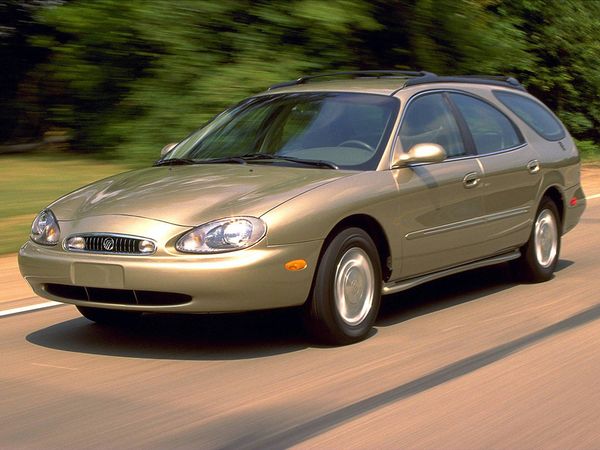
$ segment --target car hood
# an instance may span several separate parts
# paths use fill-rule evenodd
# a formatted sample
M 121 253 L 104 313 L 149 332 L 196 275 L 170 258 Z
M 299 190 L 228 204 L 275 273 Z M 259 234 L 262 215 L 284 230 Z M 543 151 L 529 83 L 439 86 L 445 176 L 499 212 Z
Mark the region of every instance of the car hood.
M 235 215 L 260 216 L 276 206 L 302 193 L 355 172 L 346 171 L 278 166 L 212 164 L 206 165 L 155 167 L 125 173 L 101 180 L 64 196 L 50 206 L 59 220 L 77 220 L 84 217 L 103 215 L 127 215 L 155 219 L 179 225 L 194 226 L 212 220 Z

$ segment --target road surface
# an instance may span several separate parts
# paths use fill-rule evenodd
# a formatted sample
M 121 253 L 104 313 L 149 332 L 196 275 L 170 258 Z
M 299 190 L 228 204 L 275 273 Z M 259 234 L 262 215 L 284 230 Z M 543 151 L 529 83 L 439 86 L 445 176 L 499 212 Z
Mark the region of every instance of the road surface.
M 0 448 L 424 448 L 457 449 L 480 448 L 600 448 L 600 195 L 590 200 L 580 225 L 565 236 L 557 275 L 547 283 L 532 285 L 514 283 L 506 264 L 454 276 L 386 299 L 372 336 L 359 344 L 338 348 L 313 346 L 304 336 L 292 311 L 225 316 L 147 316 L 138 330 L 125 331 L 108 330 L 84 320 L 71 305 L 27 311 L 29 306 L 46 302 L 25 290 L 14 266 L 14 256 L 0 260 L 1 277 L 0 310 L 13 312 L 0 317 Z M 599 177 L 588 177 L 587 196 L 600 193 Z

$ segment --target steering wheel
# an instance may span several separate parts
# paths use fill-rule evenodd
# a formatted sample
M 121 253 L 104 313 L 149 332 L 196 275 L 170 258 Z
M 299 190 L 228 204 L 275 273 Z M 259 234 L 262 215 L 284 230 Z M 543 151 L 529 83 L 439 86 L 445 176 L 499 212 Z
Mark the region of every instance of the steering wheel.
M 358 147 L 362 147 L 363 148 L 369 151 L 374 153 L 375 149 L 371 146 L 365 142 L 358 140 L 347 140 L 337 145 L 338 147 L 343 146 L 345 146 L 345 144 L 358 144 Z M 357 147 L 356 145 L 349 145 L 352 147 Z

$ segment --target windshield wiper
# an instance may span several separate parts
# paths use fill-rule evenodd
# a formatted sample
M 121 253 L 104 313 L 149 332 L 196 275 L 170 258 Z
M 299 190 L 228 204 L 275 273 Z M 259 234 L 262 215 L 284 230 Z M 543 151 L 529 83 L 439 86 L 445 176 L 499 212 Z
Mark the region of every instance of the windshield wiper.
M 189 165 L 196 164 L 196 161 L 192 159 L 182 158 L 172 158 L 170 159 L 160 160 L 155 162 L 153 165 L 154 166 L 180 165 Z
M 282 155 L 272 155 L 264 153 L 250 153 L 239 156 L 205 159 L 172 158 L 158 161 L 153 166 L 187 165 L 208 164 L 234 163 L 241 164 L 247 164 L 248 161 L 283 161 L 310 166 L 334 169 L 335 170 L 340 169 L 337 165 L 331 162 L 322 160 L 313 160 L 296 158 Z
M 337 165 L 329 161 L 321 160 L 316 160 L 304 159 L 281 155 L 274 155 L 263 153 L 248 153 L 239 157 L 247 161 L 268 160 L 279 160 L 312 166 L 319 167 L 328 168 L 338 170 L 339 168 Z
M 203 159 L 173 158 L 164 160 L 160 160 L 155 163 L 154 166 L 179 165 L 213 164 L 226 163 L 248 164 L 243 158 L 239 157 L 224 157 L 222 158 Z

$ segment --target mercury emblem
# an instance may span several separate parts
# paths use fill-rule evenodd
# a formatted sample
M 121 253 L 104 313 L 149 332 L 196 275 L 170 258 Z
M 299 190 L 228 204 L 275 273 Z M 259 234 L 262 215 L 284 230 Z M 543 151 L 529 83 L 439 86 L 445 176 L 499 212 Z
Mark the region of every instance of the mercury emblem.
M 104 239 L 102 244 L 103 248 L 107 251 L 112 251 L 114 248 L 114 239 L 110 237 L 108 237 Z

